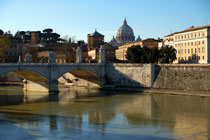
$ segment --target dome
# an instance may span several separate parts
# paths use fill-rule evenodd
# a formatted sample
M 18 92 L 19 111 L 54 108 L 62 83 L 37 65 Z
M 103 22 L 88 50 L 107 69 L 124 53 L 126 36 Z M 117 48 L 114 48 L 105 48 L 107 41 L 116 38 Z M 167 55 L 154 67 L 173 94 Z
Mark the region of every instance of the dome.
M 117 36 L 134 36 L 133 30 L 127 23 L 126 19 L 125 18 L 123 25 L 119 28 L 117 32 Z
M 116 39 L 117 43 L 122 44 L 120 45 L 127 43 L 135 41 L 135 39 L 134 35 L 133 30 L 127 23 L 126 19 L 125 19 L 122 26 L 118 29 Z

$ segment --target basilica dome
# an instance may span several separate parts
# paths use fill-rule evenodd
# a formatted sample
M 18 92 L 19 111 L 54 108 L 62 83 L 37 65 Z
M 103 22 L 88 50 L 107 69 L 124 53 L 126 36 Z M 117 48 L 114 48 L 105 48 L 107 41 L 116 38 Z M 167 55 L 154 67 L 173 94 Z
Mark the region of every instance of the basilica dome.
M 118 29 L 116 39 L 117 43 L 122 44 L 120 45 L 127 43 L 135 41 L 135 37 L 133 31 L 133 30 L 127 23 L 126 19 L 125 19 L 122 26 Z

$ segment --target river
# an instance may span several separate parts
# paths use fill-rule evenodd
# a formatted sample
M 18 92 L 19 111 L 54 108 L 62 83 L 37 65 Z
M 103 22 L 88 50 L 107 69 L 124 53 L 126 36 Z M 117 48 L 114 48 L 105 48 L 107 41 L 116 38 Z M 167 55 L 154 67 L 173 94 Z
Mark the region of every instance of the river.
M 22 87 L 16 86 L 9 86 L 5 87 L 0 87 L 0 140 L 65 140 L 73 139 L 96 140 L 100 139 L 107 140 L 119 140 L 123 139 L 128 140 L 134 140 L 138 139 L 149 140 L 169 140 L 173 139 L 190 140 L 210 140 L 210 98 L 206 98 L 190 96 L 183 96 L 163 94 L 142 93 L 142 92 L 137 93 L 122 91 L 101 91 L 96 89 L 76 88 L 61 88 L 60 94 L 50 94 L 43 92 L 26 92 L 22 91 Z

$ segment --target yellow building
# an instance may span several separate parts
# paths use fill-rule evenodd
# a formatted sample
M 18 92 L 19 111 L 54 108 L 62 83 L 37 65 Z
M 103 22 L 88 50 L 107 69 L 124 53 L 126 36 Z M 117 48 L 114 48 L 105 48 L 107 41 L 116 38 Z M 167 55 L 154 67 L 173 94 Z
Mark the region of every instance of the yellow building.
M 210 25 L 206 25 L 208 26 L 196 27 L 196 28 L 193 26 L 188 29 L 185 30 L 180 32 L 176 32 L 163 38 L 163 44 L 166 45 L 172 45 L 177 51 L 177 55 L 176 53 L 177 59 L 174 63 L 209 63 L 210 61 Z
M 132 46 L 136 45 L 145 46 L 150 47 L 148 48 L 158 47 L 159 40 L 156 40 L 152 38 L 148 38 L 148 39 L 137 41 L 130 43 L 128 43 L 118 47 L 119 48 L 115 51 L 116 59 L 124 61 L 127 60 L 126 55 L 127 49 Z

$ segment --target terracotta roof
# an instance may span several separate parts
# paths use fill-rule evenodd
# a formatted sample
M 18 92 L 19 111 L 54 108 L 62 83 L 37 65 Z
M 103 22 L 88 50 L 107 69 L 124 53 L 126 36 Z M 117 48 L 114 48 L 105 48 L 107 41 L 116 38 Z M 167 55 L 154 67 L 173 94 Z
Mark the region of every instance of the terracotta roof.
M 195 27 L 193 26 L 183 31 L 173 33 L 169 35 L 165 36 L 166 37 L 171 36 L 175 34 L 182 33 L 186 32 L 199 30 L 204 29 L 210 29 L 210 25 L 205 25 L 207 26 Z

